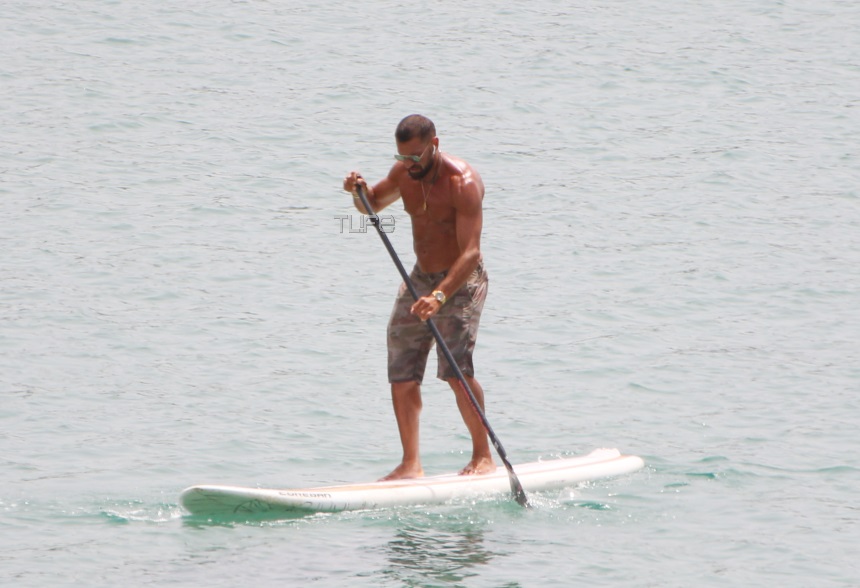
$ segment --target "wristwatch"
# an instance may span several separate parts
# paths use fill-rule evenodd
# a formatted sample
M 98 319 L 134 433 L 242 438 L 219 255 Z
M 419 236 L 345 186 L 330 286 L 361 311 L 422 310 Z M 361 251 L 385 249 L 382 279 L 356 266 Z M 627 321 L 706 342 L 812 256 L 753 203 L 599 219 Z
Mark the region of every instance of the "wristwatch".
M 445 293 L 440 290 L 436 290 L 432 292 L 432 296 L 441 304 L 439 305 L 443 305 L 446 303 L 447 299 Z

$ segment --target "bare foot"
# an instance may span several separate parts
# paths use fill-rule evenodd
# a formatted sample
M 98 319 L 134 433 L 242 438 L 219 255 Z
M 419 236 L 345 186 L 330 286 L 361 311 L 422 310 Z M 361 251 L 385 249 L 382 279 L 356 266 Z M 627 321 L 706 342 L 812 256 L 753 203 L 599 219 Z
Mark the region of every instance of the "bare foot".
M 459 473 L 459 475 L 479 475 L 492 473 L 498 468 L 491 457 L 487 457 L 485 458 L 473 458 Z
M 403 479 L 418 478 L 423 477 L 424 474 L 423 469 L 420 464 L 411 464 L 401 463 L 389 474 L 379 479 L 379 481 L 385 481 Z

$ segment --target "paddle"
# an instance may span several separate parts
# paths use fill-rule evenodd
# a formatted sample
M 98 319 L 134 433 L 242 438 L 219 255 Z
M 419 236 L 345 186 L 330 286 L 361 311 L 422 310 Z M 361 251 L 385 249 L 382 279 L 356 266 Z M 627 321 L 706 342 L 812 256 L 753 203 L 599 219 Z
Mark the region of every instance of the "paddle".
M 473 408 L 478 415 L 508 473 L 512 494 L 517 503 L 525 507 L 529 506 L 525 492 L 509 461 L 502 445 L 489 423 L 474 394 L 432 319 L 428 317 L 426 321 L 434 336 L 437 344 L 455 373 Z M 357 193 L 368 214 L 370 222 L 376 227 L 377 231 L 403 279 L 413 298 L 417 301 L 420 297 L 406 270 L 402 264 L 385 232 L 381 228 L 379 218 L 372 209 L 362 186 L 356 185 Z

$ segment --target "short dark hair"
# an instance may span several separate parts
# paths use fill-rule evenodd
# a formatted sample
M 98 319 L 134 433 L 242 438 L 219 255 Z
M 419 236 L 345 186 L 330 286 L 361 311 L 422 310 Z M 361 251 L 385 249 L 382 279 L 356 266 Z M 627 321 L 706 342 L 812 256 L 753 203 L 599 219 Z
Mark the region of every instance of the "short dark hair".
M 405 143 L 417 136 L 424 140 L 428 140 L 436 136 L 436 131 L 434 123 L 428 118 L 422 115 L 417 114 L 413 114 L 406 117 L 400 121 L 395 132 L 395 138 L 398 143 Z

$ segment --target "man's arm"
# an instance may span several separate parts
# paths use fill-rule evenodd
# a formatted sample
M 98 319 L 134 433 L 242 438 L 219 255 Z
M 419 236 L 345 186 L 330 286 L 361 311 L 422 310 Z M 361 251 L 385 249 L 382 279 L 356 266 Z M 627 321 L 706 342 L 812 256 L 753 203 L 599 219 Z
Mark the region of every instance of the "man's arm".
M 365 179 L 357 172 L 351 172 L 344 180 L 344 190 L 353 194 L 353 203 L 357 210 L 365 214 L 370 214 L 365 209 L 361 201 L 357 195 L 356 186 L 363 186 L 369 203 L 373 211 L 377 213 L 391 204 L 401 197 L 397 182 L 393 176 L 394 168 L 392 168 L 388 175 L 371 188 L 369 188 Z
M 479 178 L 474 178 L 470 173 L 460 179 L 461 186 L 452 192 L 452 200 L 456 216 L 456 238 L 460 253 L 438 288 L 444 292 L 446 296 L 453 295 L 468 279 L 477 266 L 481 258 L 480 243 L 482 228 L 482 210 L 483 186 Z

